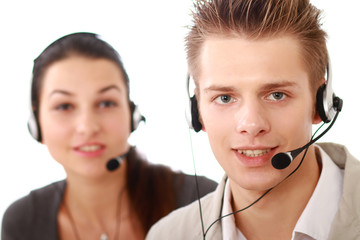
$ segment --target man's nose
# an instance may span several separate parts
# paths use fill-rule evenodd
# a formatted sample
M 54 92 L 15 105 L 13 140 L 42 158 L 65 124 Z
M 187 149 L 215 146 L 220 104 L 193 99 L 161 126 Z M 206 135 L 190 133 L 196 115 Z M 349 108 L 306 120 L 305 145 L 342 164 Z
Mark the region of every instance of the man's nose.
M 235 116 L 236 126 L 236 131 L 241 134 L 250 136 L 251 137 L 256 137 L 266 133 L 270 130 L 270 125 L 266 115 L 266 111 L 258 100 L 251 99 L 243 101 L 241 105 Z

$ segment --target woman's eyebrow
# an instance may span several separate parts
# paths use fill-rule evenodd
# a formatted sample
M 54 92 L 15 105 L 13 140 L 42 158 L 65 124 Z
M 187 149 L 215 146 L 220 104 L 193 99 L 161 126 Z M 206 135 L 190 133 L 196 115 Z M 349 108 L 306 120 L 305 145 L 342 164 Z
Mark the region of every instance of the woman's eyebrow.
M 120 92 L 122 92 L 120 88 L 118 86 L 114 85 L 110 85 L 110 86 L 105 87 L 99 90 L 99 93 L 103 93 L 108 91 L 112 89 L 114 89 Z
M 65 90 L 60 89 L 56 89 L 54 90 L 49 94 L 49 98 L 56 94 L 60 94 L 70 96 L 74 95 L 70 92 Z
M 57 94 L 59 94 L 69 96 L 73 96 L 74 94 L 66 90 L 60 89 L 56 89 L 54 90 L 49 94 L 49 98 L 54 95 Z M 110 86 L 105 87 L 99 90 L 98 93 L 103 93 L 108 91 L 112 89 L 114 89 L 120 92 L 121 92 L 121 90 L 118 86 L 114 85 L 110 85 Z

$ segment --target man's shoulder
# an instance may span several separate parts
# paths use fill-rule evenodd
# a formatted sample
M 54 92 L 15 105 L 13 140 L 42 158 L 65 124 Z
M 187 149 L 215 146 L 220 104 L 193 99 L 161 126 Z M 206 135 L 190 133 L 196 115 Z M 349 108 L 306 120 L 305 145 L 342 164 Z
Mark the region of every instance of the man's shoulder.
M 195 201 L 189 205 L 178 209 L 174 211 L 156 223 L 150 230 L 146 238 L 148 240 L 157 240 L 168 239 L 181 240 L 185 239 L 190 240 L 194 240 L 203 239 L 203 231 L 206 231 L 211 225 L 211 229 L 209 230 L 207 235 L 209 239 L 218 239 L 221 234 L 221 225 L 219 219 L 221 213 L 225 183 L 227 178 L 226 174 L 217 186 L 216 190 L 208 194 L 200 199 L 201 204 L 197 201 Z
M 351 154 L 345 146 L 340 144 L 329 142 L 323 142 L 321 143 L 317 143 L 317 145 L 321 147 L 330 157 L 341 169 L 345 168 L 345 165 L 349 160 L 354 163 L 357 164 L 360 162 L 353 156 Z
M 180 239 L 178 240 L 187 239 L 202 239 L 202 230 L 200 214 L 199 206 L 199 202 L 196 201 L 184 207 L 178 209 L 172 212 L 168 215 L 157 222 L 150 230 L 146 238 L 147 240 L 156 239 L 169 239 L 170 235 L 173 240 Z M 201 203 L 202 211 L 209 211 L 208 207 L 212 205 L 208 203 L 210 203 L 214 197 L 215 193 L 211 193 L 200 199 Z
M 360 161 L 353 156 L 347 149 L 345 146 L 335 143 L 317 143 L 329 156 L 339 168 L 344 169 L 344 180 L 343 189 L 338 211 L 334 219 L 330 233 L 329 239 L 357 239 L 360 237 L 360 233 L 358 229 L 360 229 L 360 200 L 359 202 L 360 194 L 360 185 L 358 184 L 360 180 Z

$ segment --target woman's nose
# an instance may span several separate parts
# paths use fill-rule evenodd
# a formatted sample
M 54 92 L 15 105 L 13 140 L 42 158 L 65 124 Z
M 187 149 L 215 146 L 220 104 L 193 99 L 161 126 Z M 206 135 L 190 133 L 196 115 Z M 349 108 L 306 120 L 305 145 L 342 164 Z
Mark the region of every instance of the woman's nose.
M 77 132 L 82 135 L 84 135 L 87 137 L 89 137 L 95 135 L 99 132 L 100 128 L 100 125 L 99 120 L 97 115 L 90 110 L 87 110 L 80 113 L 79 114 L 77 124 Z

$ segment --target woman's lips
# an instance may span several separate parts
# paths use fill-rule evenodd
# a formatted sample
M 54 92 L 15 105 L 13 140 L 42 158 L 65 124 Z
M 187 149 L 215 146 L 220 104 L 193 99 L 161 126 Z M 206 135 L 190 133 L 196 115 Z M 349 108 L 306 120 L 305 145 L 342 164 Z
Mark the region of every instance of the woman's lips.
M 102 148 L 102 146 L 98 145 L 84 145 L 86 146 L 82 146 L 77 149 L 80 151 L 89 152 L 93 152 L 98 150 Z
M 102 155 L 105 150 L 105 146 L 102 144 L 84 144 L 80 146 L 74 148 L 74 151 L 78 154 L 84 157 L 97 157 L 101 155 Z

